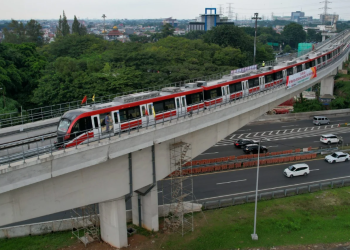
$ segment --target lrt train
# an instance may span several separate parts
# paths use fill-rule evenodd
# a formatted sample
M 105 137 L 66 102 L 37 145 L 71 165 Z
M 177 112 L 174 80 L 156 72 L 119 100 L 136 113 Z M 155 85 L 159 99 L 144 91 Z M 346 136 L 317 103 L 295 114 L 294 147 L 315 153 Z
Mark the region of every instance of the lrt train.
M 338 57 L 345 48 L 345 44 L 338 44 L 329 49 L 325 49 L 320 52 L 311 52 L 307 55 L 294 60 L 280 63 L 276 66 L 265 67 L 245 73 L 241 73 L 225 76 L 221 80 L 206 81 L 198 81 L 194 83 L 189 83 L 182 87 L 172 87 L 164 88 L 160 91 L 143 92 L 114 98 L 112 102 L 101 104 L 89 105 L 73 110 L 67 111 L 60 119 L 57 129 L 57 146 L 68 148 L 86 142 L 90 138 L 94 138 L 113 133 L 119 133 L 123 131 L 141 127 L 149 126 L 159 120 L 168 120 L 224 102 L 234 99 L 240 98 L 257 92 L 267 90 L 277 85 L 286 84 L 286 77 L 308 69 L 314 66 L 318 70 L 330 63 Z M 108 114 L 109 118 L 109 123 L 106 127 L 105 118 Z

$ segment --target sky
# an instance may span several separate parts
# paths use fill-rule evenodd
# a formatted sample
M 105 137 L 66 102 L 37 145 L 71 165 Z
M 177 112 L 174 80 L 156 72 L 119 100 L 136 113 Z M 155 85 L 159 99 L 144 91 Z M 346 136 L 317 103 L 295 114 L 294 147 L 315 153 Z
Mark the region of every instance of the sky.
M 323 13 L 324 3 L 319 2 L 323 0 L 295 0 L 291 1 L 281 0 L 255 0 L 233 1 L 228 0 L 224 1 L 204 0 L 0 0 L 0 20 L 13 19 L 17 20 L 22 19 L 58 19 L 64 9 L 68 19 L 73 19 L 74 15 L 81 19 L 101 19 L 102 14 L 106 15 L 108 19 L 154 19 L 172 17 L 176 19 L 193 19 L 201 14 L 205 13 L 205 8 L 217 8 L 217 13 L 219 9 L 221 3 L 227 12 L 228 3 L 231 1 L 234 15 L 238 14 L 238 19 L 250 19 L 256 11 L 266 19 L 271 19 L 272 12 L 277 16 L 290 16 L 292 11 L 304 11 L 306 16 L 312 16 L 318 19 L 320 13 Z M 340 15 L 340 19 L 350 20 L 350 0 L 333 0 L 327 5 L 332 9 L 328 9 L 328 13 L 336 13 Z

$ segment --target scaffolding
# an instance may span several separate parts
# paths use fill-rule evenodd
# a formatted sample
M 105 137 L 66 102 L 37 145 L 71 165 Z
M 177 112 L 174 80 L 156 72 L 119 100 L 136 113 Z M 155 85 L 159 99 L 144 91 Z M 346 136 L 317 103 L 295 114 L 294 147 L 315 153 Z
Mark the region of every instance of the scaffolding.
M 193 187 L 191 149 L 191 145 L 184 142 L 178 142 L 170 145 L 170 177 L 162 182 L 163 184 L 163 191 L 162 189 L 163 197 L 164 221 L 164 225 L 163 229 L 179 233 L 183 236 L 185 234 L 194 230 L 193 223 Z M 183 169 L 186 165 L 186 176 Z M 164 211 L 170 212 L 168 214 Z
M 90 243 L 96 240 L 100 242 L 100 222 L 98 212 L 98 204 L 92 204 L 94 205 L 89 205 L 74 209 L 71 210 L 72 224 L 72 234 L 78 239 L 83 242 L 85 246 Z

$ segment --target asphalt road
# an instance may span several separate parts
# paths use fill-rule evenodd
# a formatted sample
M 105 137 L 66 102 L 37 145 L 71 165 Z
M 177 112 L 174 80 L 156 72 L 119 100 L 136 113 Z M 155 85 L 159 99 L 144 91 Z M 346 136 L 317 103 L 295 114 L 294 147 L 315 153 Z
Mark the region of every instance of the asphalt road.
M 332 133 L 342 136 L 345 143 L 350 143 L 350 128 L 339 128 L 333 123 L 350 121 L 350 116 L 346 117 L 338 117 L 333 119 L 331 124 L 327 126 L 314 126 L 310 120 L 303 120 L 292 122 L 267 123 L 258 125 L 248 125 L 237 131 L 212 147 L 195 159 L 207 159 L 233 155 L 239 155 L 243 154 L 242 149 L 236 149 L 232 143 L 238 138 L 253 138 L 258 139 L 262 136 L 266 140 L 261 144 L 268 147 L 270 151 L 278 151 L 296 148 L 326 146 L 319 142 L 319 138 L 321 134 Z M 193 189 L 196 200 L 203 201 L 225 198 L 250 194 L 254 194 L 256 179 L 256 168 L 249 168 L 210 173 L 194 176 L 193 181 L 194 186 Z M 259 191 L 275 190 L 334 180 L 341 178 L 350 178 L 350 163 L 345 163 L 329 164 L 322 160 L 311 160 L 306 162 L 310 167 L 311 173 L 307 176 L 288 178 L 283 175 L 283 170 L 291 164 L 287 164 L 266 166 L 261 167 L 259 179 Z M 12 224 L 7 226 L 19 225 L 68 218 L 72 217 L 69 210 L 53 214 Z M 158 182 L 159 198 L 159 203 L 162 204 L 162 192 L 166 193 L 169 189 L 169 181 Z M 130 201 L 127 204 L 127 209 L 131 208 Z

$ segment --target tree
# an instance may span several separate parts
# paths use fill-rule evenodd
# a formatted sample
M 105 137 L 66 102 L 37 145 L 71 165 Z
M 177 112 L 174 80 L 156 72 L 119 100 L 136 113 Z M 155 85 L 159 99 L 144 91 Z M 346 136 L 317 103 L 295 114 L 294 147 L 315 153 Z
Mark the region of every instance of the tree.
M 162 26 L 162 31 L 161 29 L 162 37 L 164 38 L 170 36 L 172 36 L 174 32 L 174 30 L 171 24 L 167 23 L 166 24 Z
M 320 32 L 317 32 L 313 29 L 308 29 L 307 32 L 307 41 L 310 42 L 321 42 L 322 40 L 322 36 Z
M 40 24 L 36 21 L 32 19 L 27 23 L 25 27 L 27 39 L 25 39 L 29 42 L 37 43 L 36 44 L 38 47 L 42 46 L 44 42 L 43 37 L 44 33 L 42 32 L 42 28 Z
M 72 34 L 82 35 L 86 35 L 87 34 L 87 30 L 86 27 L 81 24 L 80 24 L 75 15 L 74 16 L 74 20 L 72 26 Z
M 25 28 L 22 22 L 19 22 L 15 20 L 11 20 L 11 22 L 8 26 L 9 29 L 5 28 L 3 30 L 5 37 L 4 42 L 11 43 L 19 44 L 24 42 L 26 41 L 26 37 L 25 32 L 26 34 Z
M 289 53 L 291 50 L 292 49 L 290 45 L 287 44 L 284 48 L 283 51 L 285 53 Z
M 292 48 L 296 48 L 298 47 L 298 43 L 301 43 L 306 41 L 306 33 L 303 29 L 303 26 L 299 24 L 293 22 L 285 26 L 282 32 L 282 38 L 285 42 L 285 43 L 290 45 Z
M 63 12 L 62 26 L 61 29 L 62 36 L 66 36 L 70 34 L 70 27 L 68 23 L 67 18 L 64 11 Z

